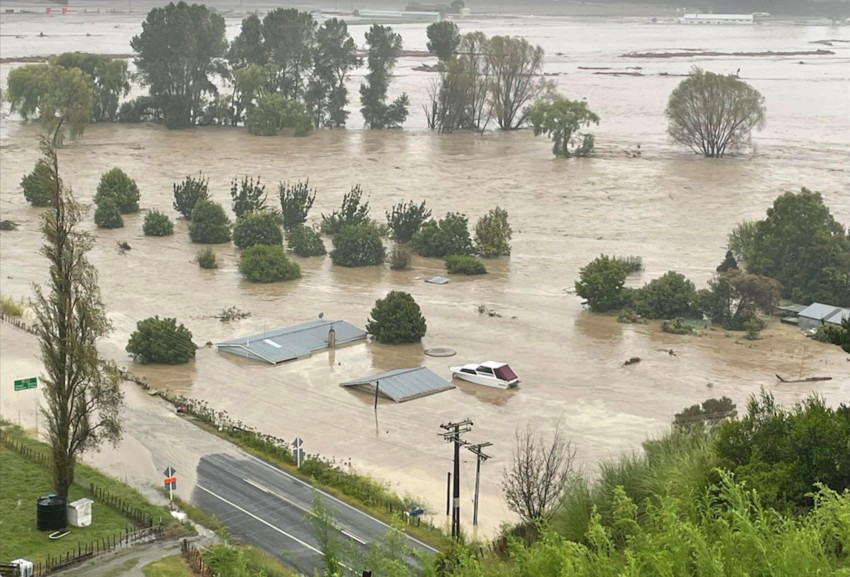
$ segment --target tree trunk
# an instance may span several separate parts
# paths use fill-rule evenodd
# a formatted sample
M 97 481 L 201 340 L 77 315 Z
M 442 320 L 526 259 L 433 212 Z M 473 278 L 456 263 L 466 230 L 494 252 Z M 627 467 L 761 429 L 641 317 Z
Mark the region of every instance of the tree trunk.
M 74 478 L 74 459 L 63 452 L 54 451 L 54 470 L 56 490 L 57 496 L 67 498 L 69 494 L 69 490 Z

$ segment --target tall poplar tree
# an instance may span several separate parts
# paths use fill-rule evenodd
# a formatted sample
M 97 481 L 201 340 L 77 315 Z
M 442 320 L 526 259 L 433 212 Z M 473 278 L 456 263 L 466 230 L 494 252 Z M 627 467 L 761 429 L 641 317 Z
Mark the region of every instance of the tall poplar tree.
M 80 454 L 96 447 L 104 441 L 118 442 L 122 434 L 118 416 L 124 398 L 119 389 L 117 371 L 113 363 L 104 361 L 97 350 L 97 342 L 111 330 L 99 289 L 96 269 L 86 259 L 92 244 L 92 237 L 76 228 L 83 219 L 83 212 L 71 193 L 60 181 L 58 159 L 53 143 L 44 138 L 42 142 L 43 155 L 53 174 L 53 196 L 51 208 L 45 213 L 42 226 L 45 242 L 41 252 L 49 260 L 49 279 L 46 287 L 35 286 L 36 331 L 45 373 L 41 378 L 47 406 L 43 411 L 53 458 L 53 473 L 57 496 L 67 497 L 73 480 L 76 461 Z

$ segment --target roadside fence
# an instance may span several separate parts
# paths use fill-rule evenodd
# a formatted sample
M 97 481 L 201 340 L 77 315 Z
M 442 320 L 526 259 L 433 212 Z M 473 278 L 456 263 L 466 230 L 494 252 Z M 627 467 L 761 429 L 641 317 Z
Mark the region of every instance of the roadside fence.
M 152 516 L 147 512 L 135 506 L 105 489 L 90 482 L 88 495 L 98 502 L 103 503 L 133 522 L 136 528 L 151 528 L 154 524 Z M 31 461 L 36 463 L 46 468 L 50 466 L 52 460 L 49 455 L 34 449 L 14 438 L 5 431 L 0 430 L 0 443 Z
M 132 531 L 127 528 L 121 532 L 86 543 L 78 543 L 77 547 L 57 556 L 48 555 L 47 560 L 35 563 L 33 567 L 33 577 L 42 577 L 109 552 L 150 542 L 162 538 L 163 530 L 162 525 L 158 525 Z M 20 571 L 16 564 L 2 563 L 0 567 L 0 577 L 20 577 Z
M 34 335 L 38 335 L 34 325 L 31 325 L 25 322 L 22 318 L 18 317 L 9 316 L 4 313 L 0 310 L 0 320 L 18 328 Z
M 203 557 L 203 551 L 193 543 L 189 543 L 185 538 L 181 543 L 181 551 L 185 559 L 195 574 L 199 577 L 213 577 L 212 571 L 206 563 Z

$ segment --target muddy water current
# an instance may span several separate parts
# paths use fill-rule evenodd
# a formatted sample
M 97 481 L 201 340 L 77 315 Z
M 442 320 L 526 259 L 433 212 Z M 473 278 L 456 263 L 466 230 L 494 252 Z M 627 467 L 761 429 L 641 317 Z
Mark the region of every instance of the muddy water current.
M 558 424 L 574 442 L 581 462 L 590 472 L 598 461 L 639 448 L 641 441 L 666 429 L 676 411 L 710 397 L 729 396 L 740 406 L 762 387 L 789 404 L 815 390 L 833 404 L 850 400 L 850 363 L 840 349 L 809 341 L 795 329 L 771 320 L 761 340 L 751 342 L 717 329 L 697 338 L 664 334 L 657 325 L 627 325 L 585 312 L 571 289 L 581 267 L 601 253 L 642 256 L 646 271 L 629 278 L 633 287 L 675 269 L 703 287 L 724 255 L 727 232 L 740 220 L 758 218 L 780 192 L 805 186 L 820 191 L 840 222 L 850 223 L 850 98 L 850 44 L 834 43 L 834 56 L 623 60 L 622 52 L 695 48 L 721 51 L 814 50 L 814 39 L 850 39 L 847 28 L 785 25 L 698 29 L 635 20 L 497 19 L 473 20 L 461 28 L 525 35 L 548 50 L 547 71 L 569 97 L 585 97 L 603 119 L 596 132 L 599 151 L 593 158 L 567 161 L 551 158 L 550 143 L 527 132 L 439 135 L 426 131 L 420 109 L 430 75 L 412 70 L 422 59 L 401 59 L 396 88 L 412 94 L 411 119 L 405 131 L 361 131 L 356 106 L 352 106 L 351 130 L 322 131 L 305 138 L 254 138 L 241 129 L 209 128 L 170 132 L 155 126 L 92 126 L 60 152 L 62 175 L 83 203 L 90 204 L 100 174 L 116 165 L 139 183 L 143 214 L 126 216 L 124 229 L 96 230 L 90 217 L 85 226 L 98 240 L 91 254 L 115 331 L 103 344 L 104 353 L 161 388 L 200 398 L 263 431 L 289 439 L 302 437 L 306 450 L 338 459 L 391 485 L 396 491 L 421 497 L 442 523 L 446 473 L 451 467 L 451 450 L 438 435 L 441 423 L 469 417 L 475 424 L 469 442 L 491 441 L 493 458 L 482 466 L 480 529 L 491 535 L 500 522 L 513 519 L 500 497 L 500 473 L 510 460 L 515 430 L 527 427 L 549 436 Z M 186 221 L 177 220 L 174 237 L 148 238 L 140 232 L 144 211 L 156 208 L 171 214 L 172 182 L 201 170 L 209 179 L 213 199 L 229 207 L 229 180 L 236 175 L 260 175 L 272 190 L 279 181 L 308 178 L 318 192 L 310 223 L 333 210 L 351 185 L 361 183 L 377 219 L 398 200 L 426 200 L 436 216 L 458 210 L 474 220 L 497 204 L 509 211 L 514 234 L 512 256 L 486 263 L 489 275 L 432 286 L 422 280 L 445 272 L 440 260 L 415 258 L 409 271 L 334 268 L 328 258 L 299 259 L 301 280 L 261 286 L 241 280 L 233 245 L 214 245 L 220 267 L 203 271 L 192 261 L 200 246 L 189 243 Z M 667 95 L 693 63 L 718 72 L 739 72 L 767 97 L 768 122 L 749 153 L 717 162 L 696 157 L 667 142 L 663 112 Z M 202 345 L 324 317 L 364 325 L 374 301 L 394 289 L 410 291 L 422 308 L 429 327 L 422 345 L 392 347 L 363 342 L 277 366 L 255 363 Z M 0 215 L 21 225 L 18 231 L 0 233 L 0 291 L 16 298 L 31 296 L 31 284 L 45 281 L 45 262 L 39 255 L 39 210 L 27 207 L 17 184 L 37 159 L 37 127 L 6 114 L 0 125 Z M 448 364 L 490 359 L 508 361 L 523 381 L 517 390 L 499 391 L 457 381 L 455 390 L 401 404 L 381 400 L 375 413 L 371 396 L 339 388 L 339 382 L 395 368 L 424 365 L 449 379 Z M 201 347 L 194 361 L 180 367 L 134 365 L 122 350 L 139 320 L 155 315 L 178 317 Z M 20 344 L 16 330 L 2 324 L 0 411 L 6 418 L 27 422 L 33 400 L 12 391 L 11 381 L 37 369 L 34 348 Z M 43 47 L 30 35 L 46 23 L 3 16 L 3 35 L 14 26 L 23 38 L 2 40 L 3 57 L 85 49 L 86 20 L 66 29 L 54 19 Z M 158 475 L 134 462 L 137 440 L 90 457 L 156 482 Z M 127 42 L 138 26 L 118 17 L 103 52 L 128 52 Z M 470 527 L 475 461 L 466 453 L 462 471 L 463 521 Z M 641 67 L 644 76 L 606 77 L 578 66 Z M 408 49 L 424 49 L 424 24 L 400 24 Z M 778 384 L 773 374 L 832 376 L 823 383 Z M 252 313 L 247 319 L 222 324 L 215 316 L 227 305 Z M 452 346 L 458 354 L 451 359 L 427 357 L 425 347 Z M 127 400 L 135 406 L 152 401 L 134 393 Z M 644 359 L 638 365 L 622 366 L 633 355 Z M 120 253 L 116 242 L 127 241 L 133 249 Z M 3 82 L 10 66 L 0 68 Z

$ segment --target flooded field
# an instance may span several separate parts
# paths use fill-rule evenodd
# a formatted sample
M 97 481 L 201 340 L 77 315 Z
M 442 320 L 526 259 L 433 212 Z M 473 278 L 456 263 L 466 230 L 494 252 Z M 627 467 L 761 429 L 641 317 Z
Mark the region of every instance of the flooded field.
M 327 258 L 300 259 L 302 279 L 284 284 L 256 285 L 240 280 L 237 251 L 232 245 L 215 246 L 221 268 L 201 271 L 192 259 L 200 247 L 189 242 L 186 223 L 179 219 L 173 238 L 146 238 L 140 230 L 144 214 L 126 216 L 124 229 L 101 231 L 86 223 L 99 240 L 91 255 L 115 331 L 102 347 L 105 353 L 161 388 L 200 398 L 267 433 L 304 440 L 306 450 L 339 459 L 392 485 L 399 492 L 422 497 L 441 522 L 452 449 L 437 436 L 440 424 L 469 417 L 475 424 L 468 441 L 494 443 L 482 472 L 481 530 L 489 534 L 511 516 L 500 499 L 499 479 L 510 458 L 515 430 L 529 426 L 548 436 L 560 422 L 589 471 L 597 461 L 637 448 L 643 440 L 666 429 L 677 411 L 710 397 L 729 396 L 740 406 L 762 387 L 789 404 L 815 390 L 833 404 L 850 400 L 850 364 L 841 349 L 810 341 L 794 329 L 772 321 L 758 342 L 716 329 L 699 338 L 667 335 L 656 325 L 625 325 L 585 312 L 571 289 L 581 267 L 600 254 L 642 255 L 646 270 L 628 281 L 637 286 L 672 269 L 684 273 L 702 288 L 724 255 L 727 232 L 739 221 L 761 217 L 778 193 L 804 186 L 821 191 L 837 220 L 850 224 L 850 45 L 836 42 L 833 55 L 785 58 L 622 59 L 622 52 L 697 48 L 721 51 L 813 50 L 815 39 L 850 39 L 848 28 L 792 26 L 686 28 L 637 20 L 495 18 L 461 22 L 462 31 L 480 29 L 489 34 L 522 34 L 547 49 L 547 71 L 569 97 L 584 97 L 603 120 L 596 132 L 599 151 L 594 158 L 567 161 L 551 158 L 549 141 L 524 132 L 439 135 L 426 131 L 420 107 L 430 76 L 412 70 L 422 59 L 401 59 L 395 89 L 412 95 L 411 118 L 404 131 L 362 132 L 355 102 L 349 130 L 319 132 L 305 138 L 254 138 L 241 129 L 202 128 L 174 133 L 155 126 L 96 125 L 60 151 L 61 173 L 81 201 L 90 204 L 100 174 L 119 165 L 140 184 L 142 210 L 157 208 L 171 214 L 172 183 L 201 170 L 209 179 L 213 199 L 229 207 L 229 180 L 236 175 L 260 175 L 273 194 L 279 181 L 309 178 L 319 193 L 309 221 L 333 211 L 352 184 L 361 183 L 378 220 L 398 200 L 426 200 L 436 216 L 458 210 L 474 221 L 497 204 L 508 210 L 514 232 L 512 257 L 486 263 L 490 274 L 478 279 L 454 278 L 445 286 L 425 284 L 422 279 L 445 272 L 440 260 L 414 258 L 412 270 L 399 272 L 383 267 L 348 269 L 333 267 Z M 697 158 L 667 142 L 663 106 L 679 79 L 694 63 L 716 72 L 736 71 L 765 95 L 768 121 L 751 154 L 715 161 Z M 374 301 L 395 288 L 412 293 L 429 322 L 423 345 L 394 347 L 365 342 L 273 367 L 218 352 L 202 345 L 312 320 L 320 314 L 364 326 Z M 46 277 L 37 228 L 40 211 L 27 206 L 17 184 L 37 159 L 37 127 L 7 115 L 0 124 L 0 217 L 20 223 L 19 231 L 0 233 L 0 292 L 24 298 Z M 424 364 L 448 379 L 448 365 L 489 359 L 509 361 L 522 380 L 519 390 L 499 391 L 456 382 L 458 389 L 402 404 L 381 401 L 375 414 L 370 396 L 341 389 L 338 383 L 389 369 Z M 103 44 L 103 52 L 124 53 L 139 21 L 99 16 L 77 26 L 4 15 L 0 20 L 3 58 L 86 48 L 85 30 L 118 30 Z M 178 317 L 201 347 L 195 361 L 180 367 L 136 366 L 122 351 L 138 320 L 154 315 Z M 32 418 L 32 399 L 12 392 L 11 379 L 33 376 L 35 349 L 21 344 L 16 330 L 2 324 L 0 414 L 12 420 Z M 138 440 L 90 457 L 154 483 L 160 480 Z M 463 523 L 470 528 L 475 460 L 467 453 L 462 472 Z M 398 25 L 408 49 L 425 49 L 424 23 Z M 644 76 L 612 77 L 578 69 L 582 66 L 641 67 Z M 778 384 L 773 374 L 832 376 L 832 382 Z M 227 305 L 252 313 L 248 319 L 223 324 L 214 317 Z M 450 346 L 459 353 L 451 359 L 426 357 L 425 347 Z M 153 401 L 134 393 L 127 400 L 136 407 Z M 633 355 L 644 359 L 638 366 L 621 366 Z M 133 249 L 120 254 L 115 242 L 127 241 Z M 50 32 L 46 40 L 30 36 L 41 28 Z M 366 25 L 351 27 L 359 42 Z M 236 19 L 228 22 L 230 36 L 239 29 Z M 641 143 L 641 158 L 626 155 Z M 11 27 L 24 38 L 7 39 Z M 479 314 L 481 304 L 498 315 Z M 3 85 L 9 65 L 0 68 Z

